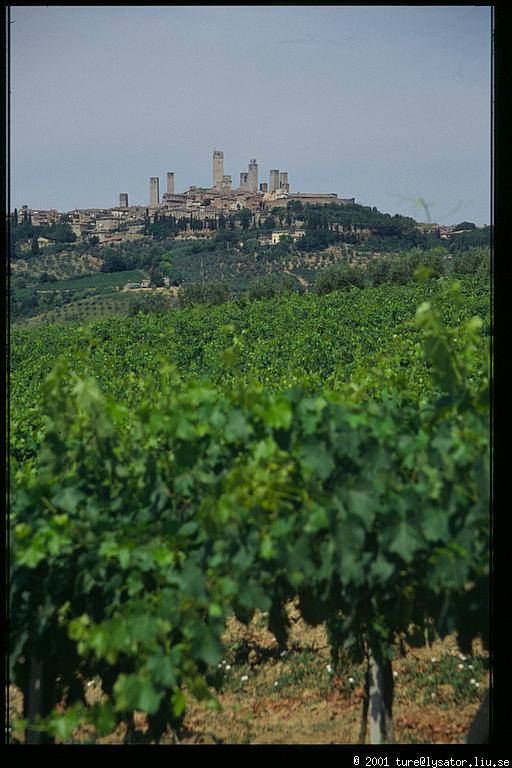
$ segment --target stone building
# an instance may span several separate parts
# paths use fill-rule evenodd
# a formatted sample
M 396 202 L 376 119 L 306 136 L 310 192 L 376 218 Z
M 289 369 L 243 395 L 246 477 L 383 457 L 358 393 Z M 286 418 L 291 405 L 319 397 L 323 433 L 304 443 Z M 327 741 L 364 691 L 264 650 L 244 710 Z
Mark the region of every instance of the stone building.
M 158 207 L 160 199 L 159 198 L 159 177 L 150 177 L 150 207 L 153 208 Z
M 279 189 L 280 173 L 279 169 L 270 170 L 269 188 L 269 192 L 274 192 Z
M 222 188 L 222 184 L 224 173 L 224 155 L 223 151 L 214 150 L 213 157 L 213 187 L 219 190 Z
M 258 192 L 258 165 L 256 159 L 251 159 L 251 160 L 248 166 L 247 183 L 248 190 L 251 192 Z

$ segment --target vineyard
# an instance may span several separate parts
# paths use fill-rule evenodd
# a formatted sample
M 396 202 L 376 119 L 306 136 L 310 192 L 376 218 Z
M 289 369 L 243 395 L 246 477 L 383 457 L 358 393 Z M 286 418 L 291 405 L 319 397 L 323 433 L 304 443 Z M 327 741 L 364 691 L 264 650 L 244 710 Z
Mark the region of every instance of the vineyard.
M 355 288 L 322 296 L 292 294 L 262 301 L 248 300 L 76 324 L 14 329 L 10 341 L 10 600 L 10 676 L 23 698 L 23 718 L 11 725 L 21 741 L 95 742 L 125 723 L 125 741 L 134 741 L 136 720 L 144 712 L 148 737 L 156 743 L 170 733 L 179 742 L 187 716 L 200 701 L 202 710 L 217 714 L 226 684 L 226 629 L 235 619 L 246 628 L 263 619 L 280 659 L 292 650 L 293 610 L 304 627 L 325 630 L 331 672 L 324 685 L 327 696 L 347 659 L 363 666 L 360 737 L 378 743 L 395 741 L 393 714 L 397 653 L 455 636 L 461 655 L 472 655 L 475 641 L 488 645 L 489 523 L 489 349 L 492 330 L 486 277 L 430 278 L 420 272 L 416 284 Z M 102 691 L 93 701 L 87 690 L 91 681 Z M 314 655 L 301 662 L 303 671 L 316 663 Z M 485 695 L 484 685 L 474 699 L 477 705 Z

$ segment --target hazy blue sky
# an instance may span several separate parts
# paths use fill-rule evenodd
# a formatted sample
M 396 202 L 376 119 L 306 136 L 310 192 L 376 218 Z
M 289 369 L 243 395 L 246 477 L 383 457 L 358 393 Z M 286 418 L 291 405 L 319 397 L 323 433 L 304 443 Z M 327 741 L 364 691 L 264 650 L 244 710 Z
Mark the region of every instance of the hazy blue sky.
M 111 207 L 117 205 L 119 192 L 128 192 L 130 204 L 149 203 L 149 176 L 160 176 L 160 193 L 165 191 L 166 171 L 175 171 L 175 191 L 212 184 L 213 147 L 224 150 L 226 170 L 236 186 L 251 157 L 258 159 L 260 182 L 267 180 L 271 167 L 288 171 L 291 191 L 334 192 L 387 212 L 426 217 L 413 201 L 421 196 L 429 205 L 433 222 L 453 224 L 466 219 L 481 225 L 490 221 L 491 65 L 491 6 L 281 6 L 14 6 L 11 11 L 11 207 L 27 204 L 33 208 Z

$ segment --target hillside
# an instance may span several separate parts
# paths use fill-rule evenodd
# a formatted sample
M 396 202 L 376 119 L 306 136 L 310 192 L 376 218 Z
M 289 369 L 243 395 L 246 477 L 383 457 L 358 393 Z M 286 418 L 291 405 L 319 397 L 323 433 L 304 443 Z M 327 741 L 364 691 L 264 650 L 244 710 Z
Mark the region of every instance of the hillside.
M 489 400 L 492 323 L 488 246 L 459 247 L 423 241 L 396 251 L 343 242 L 332 225 L 271 245 L 249 228 L 218 233 L 203 240 L 147 237 L 126 245 L 65 248 L 39 264 L 37 254 L 13 262 L 12 305 L 18 320 L 10 330 L 10 666 L 9 739 L 17 743 L 344 743 L 363 739 L 369 725 L 371 743 L 461 743 L 489 687 Z
M 133 290 L 135 285 L 149 279 L 151 288 L 222 284 L 230 295 L 242 295 L 261 281 L 283 283 L 291 290 L 313 290 L 320 271 L 338 264 L 367 268 L 382 256 L 392 259 L 411 250 L 427 254 L 434 251 L 443 257 L 446 273 L 452 269 L 452 260 L 462 252 L 489 243 L 489 230 L 472 230 L 456 234 L 448 240 L 440 239 L 439 230 L 419 225 L 411 218 L 387 215 L 363 206 L 297 205 L 290 203 L 289 210 L 275 210 L 258 226 L 237 214 L 229 221 L 229 225 L 214 232 L 187 232 L 186 236 L 171 234 L 165 222 L 159 221 L 146 227 L 145 235 L 136 240 L 125 240 L 114 245 L 85 242 L 47 245 L 34 255 L 22 248 L 24 240 L 17 240 L 11 253 L 11 323 L 30 320 L 32 324 L 74 320 L 137 311 L 138 302 L 118 293 L 123 289 Z M 176 290 L 168 290 L 167 306 L 175 306 Z M 279 232 L 280 242 L 271 245 L 270 238 L 273 231 Z M 33 231 L 26 226 L 26 238 Z

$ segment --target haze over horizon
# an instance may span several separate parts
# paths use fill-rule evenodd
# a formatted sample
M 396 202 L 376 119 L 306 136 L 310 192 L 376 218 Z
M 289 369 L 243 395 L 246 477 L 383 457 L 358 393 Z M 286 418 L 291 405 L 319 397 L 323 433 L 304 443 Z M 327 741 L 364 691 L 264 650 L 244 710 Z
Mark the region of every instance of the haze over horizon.
M 234 187 L 252 157 L 259 162 L 259 181 L 267 181 L 270 168 L 288 171 L 291 192 L 332 192 L 393 214 L 398 212 L 425 222 L 424 200 L 432 221 L 447 225 L 469 220 L 481 226 L 491 221 L 491 6 L 12 6 L 10 30 L 10 207 L 42 209 L 105 208 L 117 206 L 120 192 L 128 192 L 130 205 L 149 203 L 149 177 L 159 175 L 162 194 L 167 170 L 175 172 L 176 191 L 212 184 L 212 149 L 224 150 L 226 174 L 232 174 Z

